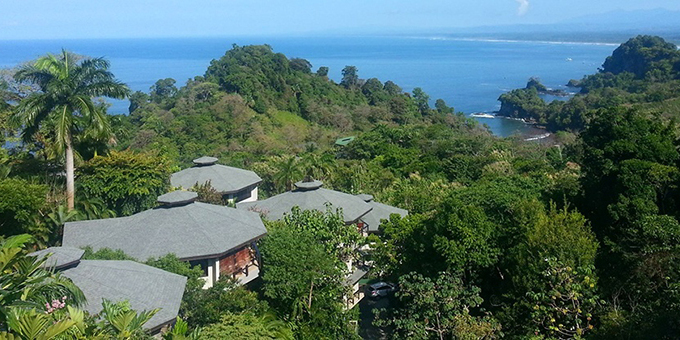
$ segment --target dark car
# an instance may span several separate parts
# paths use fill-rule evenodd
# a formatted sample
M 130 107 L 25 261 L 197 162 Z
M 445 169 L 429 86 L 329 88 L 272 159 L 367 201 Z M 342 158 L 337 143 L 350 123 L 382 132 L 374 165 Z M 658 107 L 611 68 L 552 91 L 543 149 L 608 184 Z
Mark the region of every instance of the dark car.
M 397 288 L 396 284 L 390 283 L 382 282 L 378 282 L 368 286 L 368 295 L 372 298 L 379 298 L 387 296 L 396 292 Z

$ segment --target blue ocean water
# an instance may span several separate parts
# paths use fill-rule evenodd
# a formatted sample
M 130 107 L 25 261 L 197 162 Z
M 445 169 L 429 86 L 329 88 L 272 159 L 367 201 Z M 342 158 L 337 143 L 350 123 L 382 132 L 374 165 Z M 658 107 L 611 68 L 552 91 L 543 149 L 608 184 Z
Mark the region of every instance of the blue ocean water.
M 441 98 L 457 110 L 467 114 L 496 111 L 499 107 L 498 98 L 502 93 L 525 85 L 528 77 L 537 76 L 549 88 L 562 88 L 571 78 L 578 79 L 595 71 L 616 46 L 604 44 L 460 40 L 414 37 L 242 37 L 232 38 L 134 39 L 106 40 L 56 40 L 0 41 L 0 67 L 12 67 L 50 52 L 57 53 L 62 48 L 84 55 L 107 58 L 115 75 L 133 89 L 147 92 L 155 81 L 162 78 L 175 78 L 179 86 L 195 76 L 204 74 L 211 60 L 220 58 L 233 44 L 269 44 L 277 52 L 293 57 L 306 58 L 317 68 L 324 65 L 330 68 L 329 76 L 339 82 L 343 66 L 352 65 L 357 67 L 361 78 L 378 78 L 383 81 L 392 80 L 407 91 L 420 86 L 434 99 Z M 517 132 L 525 134 L 534 132 L 531 128 L 520 122 L 499 118 L 489 119 L 480 118 L 496 135 L 507 136 Z M 110 113 L 127 113 L 128 101 L 113 101 Z

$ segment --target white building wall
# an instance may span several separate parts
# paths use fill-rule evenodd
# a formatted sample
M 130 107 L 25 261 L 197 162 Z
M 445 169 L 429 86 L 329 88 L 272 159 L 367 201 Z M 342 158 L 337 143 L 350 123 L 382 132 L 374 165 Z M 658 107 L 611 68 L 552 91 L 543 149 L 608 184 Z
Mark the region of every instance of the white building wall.
M 213 260 L 209 260 L 208 265 L 207 272 L 207 276 L 201 278 L 205 281 L 203 288 L 204 289 L 208 289 L 212 287 L 219 277 L 219 260 L 215 259 L 211 259 Z
M 252 189 L 250 197 L 242 201 L 245 202 L 254 202 L 258 200 L 258 188 L 257 186 Z
M 214 282 L 216 282 L 219 280 L 220 276 L 220 263 L 219 259 L 216 259 L 215 262 L 214 267 L 215 271 L 215 275 Z

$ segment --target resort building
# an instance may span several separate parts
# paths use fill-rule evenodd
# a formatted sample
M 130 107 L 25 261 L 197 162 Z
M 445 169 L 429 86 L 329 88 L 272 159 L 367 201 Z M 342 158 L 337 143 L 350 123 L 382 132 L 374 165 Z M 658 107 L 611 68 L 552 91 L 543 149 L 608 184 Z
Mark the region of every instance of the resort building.
M 316 180 L 295 182 L 295 189 L 261 201 L 253 202 L 242 202 L 237 204 L 237 208 L 259 212 L 265 218 L 272 220 L 278 220 L 283 218 L 285 214 L 290 213 L 293 207 L 298 207 L 302 210 L 316 210 L 325 212 L 329 204 L 332 209 L 341 209 L 344 221 L 347 225 L 356 224 L 362 234 L 366 235 L 368 231 L 363 219 L 373 210 L 372 206 L 363 199 L 357 196 L 337 191 L 322 188 L 323 182 Z M 348 272 L 346 283 L 350 290 L 350 295 L 345 297 L 346 307 L 351 310 L 363 297 L 363 291 L 358 282 L 367 274 L 367 267 L 355 262 L 351 257 L 346 260 Z
M 249 202 L 258 200 L 258 185 L 263 181 L 255 172 L 228 166 L 217 164 L 218 158 L 204 156 L 193 160 L 194 166 L 190 168 L 182 170 L 171 175 L 171 186 L 186 189 L 190 189 L 196 185 L 202 185 L 209 181 L 211 186 L 223 195 L 223 198 L 234 203 L 244 201 Z
M 302 210 L 316 210 L 325 212 L 329 203 L 333 209 L 341 208 L 345 224 L 357 224 L 358 227 L 363 228 L 363 224 L 362 217 L 369 213 L 372 207 L 362 199 L 353 195 L 337 191 L 322 188 L 323 182 L 316 180 L 309 181 L 302 181 L 295 183 L 295 189 L 269 198 L 264 200 L 253 202 L 241 202 L 236 205 L 238 209 L 249 210 L 259 212 L 266 218 L 270 220 L 278 220 L 283 218 L 285 214 L 290 213 L 293 207 L 297 206 Z
M 176 319 L 184 292 L 187 278 L 170 272 L 132 261 L 100 260 L 81 260 L 84 251 L 78 248 L 64 247 L 54 247 L 28 254 L 41 258 L 50 255 L 43 267 L 60 272 L 80 288 L 87 300 L 83 309 L 93 315 L 102 311 L 102 303 L 104 299 L 114 302 L 128 301 L 132 309 L 140 311 L 160 310 L 143 326 L 153 334 L 174 323 Z
M 161 257 L 168 254 L 175 254 L 180 260 L 187 261 L 194 265 L 200 265 L 205 274 L 206 288 L 211 287 L 220 277 L 229 276 L 245 284 L 259 276 L 260 257 L 256 242 L 266 234 L 266 229 L 259 215 L 253 212 L 228 207 L 196 202 L 197 194 L 193 192 L 175 191 L 158 197 L 159 207 L 141 212 L 131 216 L 115 218 L 72 222 L 66 223 L 64 228 L 63 245 L 77 248 L 90 247 L 95 251 L 103 248 L 120 249 L 128 255 L 140 261 Z

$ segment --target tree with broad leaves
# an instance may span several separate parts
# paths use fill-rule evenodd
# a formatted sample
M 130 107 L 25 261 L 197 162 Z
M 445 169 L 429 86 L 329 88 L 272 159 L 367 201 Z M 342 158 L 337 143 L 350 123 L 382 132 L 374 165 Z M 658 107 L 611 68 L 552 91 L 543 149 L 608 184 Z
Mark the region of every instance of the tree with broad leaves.
M 281 222 L 273 223 L 268 226 L 270 232 L 261 247 L 263 262 L 262 278 L 264 295 L 280 317 L 292 325 L 297 337 L 302 338 L 330 338 L 353 339 L 357 336 L 350 326 L 351 314 L 343 310 L 344 305 L 346 265 L 337 259 L 342 254 L 332 253 L 333 245 L 337 247 L 339 239 L 329 233 L 336 228 L 339 215 L 301 212 L 298 210 L 293 212 L 293 216 Z
M 471 310 L 479 307 L 484 300 L 479 296 L 480 289 L 476 287 L 467 287 L 459 277 L 446 272 L 441 272 L 434 278 L 429 278 L 413 272 L 400 278 L 397 296 L 399 300 L 399 307 L 393 310 L 391 318 L 385 318 L 389 312 L 384 309 L 379 312 L 379 318 L 374 322 L 379 326 L 391 326 L 394 330 L 393 338 L 399 339 L 495 339 L 501 337 L 500 326 L 491 316 L 480 313 L 470 314 Z M 476 314 L 481 316 L 472 316 Z

